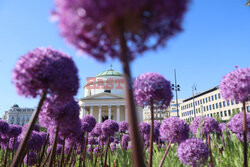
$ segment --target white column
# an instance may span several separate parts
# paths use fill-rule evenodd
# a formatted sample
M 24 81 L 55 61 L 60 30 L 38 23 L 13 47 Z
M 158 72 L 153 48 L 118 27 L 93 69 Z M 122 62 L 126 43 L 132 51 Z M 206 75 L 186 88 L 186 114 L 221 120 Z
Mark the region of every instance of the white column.
M 109 104 L 108 109 L 108 119 L 111 119 L 111 106 Z
M 98 121 L 100 124 L 102 120 L 102 116 L 101 111 L 102 107 L 103 106 L 99 105 L 99 112 L 98 117 Z
M 93 116 L 93 106 L 90 106 L 90 115 Z
M 128 111 L 125 105 L 125 121 L 128 121 Z
M 120 107 L 121 106 L 117 105 L 117 122 L 120 122 Z

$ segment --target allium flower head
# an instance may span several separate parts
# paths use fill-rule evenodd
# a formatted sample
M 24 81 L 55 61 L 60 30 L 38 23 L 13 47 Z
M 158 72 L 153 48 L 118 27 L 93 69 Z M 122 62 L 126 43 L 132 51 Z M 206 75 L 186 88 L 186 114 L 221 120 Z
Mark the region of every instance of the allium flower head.
M 202 164 L 206 163 L 206 162 L 208 158 L 208 150 L 207 145 L 200 139 L 196 138 L 192 138 L 186 140 L 179 145 L 177 152 L 177 154 L 181 162 L 186 165 L 190 165 L 193 167 L 201 166 Z
M 203 117 L 197 116 L 199 117 L 196 117 L 190 126 L 190 130 L 195 136 L 198 131 L 199 131 L 199 133 L 203 134 L 205 137 L 207 134 L 219 132 L 219 125 L 217 121 L 213 118 L 209 117 Z
M 31 135 L 28 141 L 27 149 L 34 151 L 40 151 L 42 146 L 44 142 L 42 136 L 41 137 L 40 132 L 32 131 Z M 23 139 L 26 133 L 26 131 L 23 131 L 18 137 L 19 142 L 21 142 Z
M 37 154 L 34 152 L 30 152 L 27 154 L 26 155 L 24 158 L 24 163 L 29 166 L 32 166 L 36 164 L 37 162 Z
M 159 108 L 164 108 L 168 107 L 173 96 L 172 93 L 170 82 L 163 77 L 164 76 L 157 74 L 159 73 L 144 73 L 136 78 L 134 84 L 134 91 L 135 99 L 138 105 L 142 107 L 150 105 L 150 101 L 151 97 L 154 101 L 154 104 L 158 104 Z
M 102 133 L 102 128 L 101 130 L 102 124 L 103 123 L 97 123 L 93 130 L 91 131 L 90 135 L 96 137 L 100 136 Z
M 10 125 L 9 126 L 8 136 L 11 137 L 17 137 L 20 133 L 21 135 L 22 130 L 22 126 L 18 125 L 15 125 L 12 124 Z
M 243 127 L 242 129 L 243 125 L 243 112 L 241 112 L 233 116 L 229 122 L 227 124 L 228 129 L 232 131 L 232 132 L 236 134 L 237 138 L 241 141 L 243 141 Z M 247 140 L 250 141 L 250 114 L 247 113 L 246 116 L 247 128 L 246 126 L 247 132 Z
M 179 143 L 185 140 L 189 137 L 189 127 L 187 123 L 183 120 L 177 117 L 169 117 L 171 118 L 166 118 L 163 122 L 160 128 L 160 134 L 163 140 L 164 139 L 168 141 L 168 142 L 172 141 L 172 143 Z
M 6 134 L 7 136 L 7 134 L 9 130 L 9 125 L 6 121 L 2 120 L 0 120 L 0 137 L 4 137 Z
M 154 127 L 156 128 L 160 128 L 161 124 L 161 122 L 155 120 L 154 123 Z
M 81 122 L 85 122 L 89 124 L 90 131 L 88 132 L 92 131 L 92 130 L 95 126 L 96 125 L 96 121 L 95 117 L 94 117 L 90 115 L 85 115 L 81 120 Z
M 119 48 L 119 43 L 117 40 L 118 33 L 120 29 L 119 25 L 123 24 L 124 31 L 126 36 L 126 40 L 131 44 L 131 58 L 138 54 L 150 49 L 156 49 L 158 45 L 163 45 L 167 40 L 182 31 L 181 25 L 185 11 L 186 11 L 189 0 L 160 0 L 156 2 L 153 0 L 100 0 L 95 1 L 91 0 L 78 1 L 60 0 L 55 0 L 56 8 L 52 15 L 57 18 L 59 22 L 59 26 L 62 36 L 66 38 L 66 40 L 80 50 L 88 53 L 100 61 L 105 61 L 107 56 L 114 57 L 119 57 L 118 46 Z
M 91 130 L 91 129 L 88 123 L 86 122 L 81 122 L 81 131 L 84 132 L 90 132 Z
M 117 122 L 113 120 L 105 120 L 102 124 L 102 133 L 107 136 L 113 136 L 115 133 L 116 132 L 119 130 L 119 126 Z
M 67 98 L 76 95 L 79 85 L 78 71 L 72 59 L 67 55 L 59 51 L 54 50 L 50 48 L 36 48 L 36 49 L 28 53 L 20 58 L 17 63 L 13 71 L 13 82 L 17 90 L 18 94 L 28 97 L 36 97 L 46 90 L 50 94 L 56 94 L 62 97 Z
M 129 126 L 128 122 L 124 121 L 121 121 L 119 124 L 119 130 L 123 132 L 126 132 L 127 131 Z
M 231 100 L 242 101 L 247 100 L 250 96 L 250 67 L 246 67 L 248 68 L 238 68 L 224 76 L 219 86 L 221 94 L 224 99 L 228 100 L 233 99 Z
M 139 131 L 141 134 L 142 135 L 149 135 L 150 133 L 150 124 L 149 124 L 145 122 L 141 122 L 139 125 Z
M 40 129 L 39 125 L 35 124 L 33 128 L 34 131 L 39 132 L 40 130 Z M 29 123 L 28 123 L 26 124 L 22 127 L 22 131 L 25 131 L 25 133 L 29 125 Z

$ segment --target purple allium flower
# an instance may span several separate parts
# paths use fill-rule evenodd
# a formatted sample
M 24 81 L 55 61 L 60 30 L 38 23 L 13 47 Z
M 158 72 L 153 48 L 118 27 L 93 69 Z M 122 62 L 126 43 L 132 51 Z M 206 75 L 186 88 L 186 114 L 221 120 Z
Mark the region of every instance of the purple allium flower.
M 89 137 L 88 140 L 88 144 L 93 145 L 98 144 L 98 143 L 94 137 Z
M 17 150 L 18 146 L 19 146 L 20 142 L 18 139 L 18 138 L 13 137 L 11 138 L 10 139 L 9 144 L 9 148 L 15 150 Z
M 126 132 L 127 131 L 129 126 L 128 122 L 124 121 L 121 121 L 119 124 L 119 130 L 122 132 Z
M 25 124 L 22 128 L 22 131 L 25 132 L 26 132 L 27 128 L 28 130 L 29 123 Z M 33 128 L 33 130 L 39 132 L 40 130 L 40 128 L 36 123 Z
M 119 51 L 116 49 L 120 46 L 116 39 L 119 34 L 120 27 L 118 23 L 122 23 L 126 35 L 126 39 L 131 46 L 131 54 L 130 52 L 131 57 L 150 49 L 155 49 L 159 46 L 161 46 L 170 38 L 182 31 L 181 25 L 185 11 L 186 11 L 189 0 L 160 0 L 156 2 L 153 0 L 119 0 L 121 1 L 113 0 L 107 0 L 97 1 L 89 0 L 79 1 L 55 0 L 56 9 L 52 14 L 58 19 L 61 35 L 70 43 L 80 50 L 88 53 L 100 61 L 105 61 L 107 56 L 114 57 L 119 57 Z
M 8 137 L 9 135 L 10 138 L 15 137 L 17 137 L 20 133 L 21 135 L 22 130 L 22 126 L 18 125 L 14 125 L 13 124 L 9 125 Z
M 231 118 L 230 122 L 227 123 L 228 129 L 232 131 L 232 132 L 236 134 L 237 138 L 241 141 L 243 141 L 243 127 L 242 129 L 243 125 L 243 112 L 241 112 L 235 115 Z M 250 114 L 247 113 L 246 116 L 247 128 L 246 126 L 247 132 L 247 140 L 250 141 Z
M 250 67 L 246 67 L 248 68 L 238 68 L 235 70 L 229 73 L 225 76 L 223 78 L 220 84 L 220 90 L 221 94 L 224 99 L 228 100 L 233 99 L 231 100 L 241 101 L 241 102 L 248 99 L 249 96 L 250 98 Z
M 5 137 L 8 133 L 9 129 L 9 125 L 6 121 L 2 120 L 0 120 L 0 137 Z
M 24 163 L 27 165 L 32 166 L 36 164 L 37 162 L 37 154 L 34 152 L 30 152 L 27 154 L 26 155 L 24 158 Z
M 87 132 L 93 131 L 92 130 L 95 126 L 96 125 L 96 121 L 95 117 L 94 117 L 90 115 L 85 115 L 81 120 L 82 123 L 85 122 L 89 124 L 90 131 Z
M 90 132 L 91 130 L 91 129 L 88 123 L 86 122 L 81 122 L 81 131 L 84 132 Z
M 122 137 L 121 144 L 121 149 L 123 150 L 127 150 L 129 141 L 130 141 L 130 136 L 126 134 L 125 133 Z
M 187 123 L 183 120 L 177 117 L 169 117 L 171 118 L 166 118 L 161 125 L 160 130 L 161 137 L 166 140 L 170 142 L 171 140 L 172 142 L 173 143 L 179 143 L 185 140 L 189 137 L 189 127 Z
M 190 126 L 190 130 L 195 136 L 197 132 L 198 131 L 205 136 L 206 136 L 211 133 L 219 132 L 219 125 L 217 121 L 213 118 L 209 117 L 203 117 L 197 116 L 199 117 L 196 117 Z
M 139 133 L 140 131 L 141 135 L 145 136 L 143 135 L 149 135 L 150 133 L 150 124 L 149 124 L 145 122 L 141 122 L 139 125 Z
M 225 130 L 226 130 L 226 124 L 224 123 L 219 123 L 219 128 L 221 131 L 221 132 Z
M 135 99 L 138 105 L 142 107 L 150 105 L 150 101 L 151 97 L 153 99 L 155 104 L 157 103 L 160 108 L 164 108 L 168 107 L 173 96 L 170 82 L 163 77 L 164 76 L 157 74 L 159 73 L 144 73 L 136 78 L 134 84 L 134 89 Z
M 203 164 L 205 164 L 208 158 L 208 150 L 207 145 L 200 139 L 196 138 L 192 138 L 186 140 L 179 145 L 177 152 L 179 158 L 182 163 L 186 165 L 190 165 L 194 167 L 200 166 Z
M 40 151 L 43 144 L 44 143 L 43 140 L 42 135 L 41 137 L 40 132 L 34 131 L 33 130 L 28 141 L 27 148 L 29 150 L 36 151 Z M 23 131 L 18 137 L 19 142 L 21 142 L 23 139 L 25 135 L 26 131 Z
M 91 131 L 90 135 L 96 137 L 100 136 L 102 133 L 102 128 L 101 130 L 102 124 L 103 123 L 97 123 L 93 130 Z
M 36 48 L 36 49 L 28 53 L 20 58 L 17 63 L 13 71 L 13 82 L 17 90 L 18 94 L 28 97 L 32 97 L 34 98 L 41 94 L 43 91 L 47 90 L 49 94 L 54 94 L 59 95 L 65 99 L 72 96 L 76 95 L 79 85 L 78 71 L 71 57 L 59 51 L 54 50 L 50 48 Z
M 101 130 L 102 128 L 102 133 L 107 136 L 113 136 L 115 133 L 116 132 L 119 130 L 119 126 L 117 122 L 113 120 L 106 120 L 102 123 L 102 127 Z
M 155 120 L 154 123 L 154 127 L 156 128 L 160 128 L 161 124 L 161 122 Z

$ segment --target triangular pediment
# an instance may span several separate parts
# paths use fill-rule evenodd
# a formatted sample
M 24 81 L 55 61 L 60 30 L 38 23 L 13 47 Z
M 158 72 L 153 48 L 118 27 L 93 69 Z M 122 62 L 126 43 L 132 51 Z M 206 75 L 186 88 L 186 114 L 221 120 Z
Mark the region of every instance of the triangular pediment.
M 117 95 L 116 95 L 109 93 L 103 92 L 101 93 L 85 97 L 80 99 L 81 100 L 94 100 L 109 99 L 124 99 L 124 97 Z

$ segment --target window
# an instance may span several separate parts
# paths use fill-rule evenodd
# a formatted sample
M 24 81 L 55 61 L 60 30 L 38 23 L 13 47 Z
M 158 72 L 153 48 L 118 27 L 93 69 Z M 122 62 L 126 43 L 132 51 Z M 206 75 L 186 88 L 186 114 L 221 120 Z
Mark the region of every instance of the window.
M 204 111 L 206 111 L 206 107 L 204 107 Z
M 191 103 L 191 107 L 193 107 L 193 103 Z
M 219 107 L 222 108 L 222 105 L 220 101 L 219 103 Z
M 212 110 L 212 106 L 210 105 L 209 104 L 209 109 Z
M 200 101 L 196 101 L 198 102 L 198 106 Z
M 250 112 L 250 106 L 247 107 L 247 112 Z
M 230 101 L 228 100 L 227 102 L 227 106 L 230 106 Z
M 211 97 L 209 95 L 209 103 L 211 101 Z
M 215 109 L 215 104 L 213 104 L 213 109 Z
M 220 93 L 218 93 L 218 97 L 220 100 Z
M 228 115 L 231 116 L 231 110 L 228 110 Z
M 203 105 L 205 103 L 205 99 L 203 99 Z
M 207 96 L 206 98 L 206 104 L 208 101 Z
M 225 109 L 224 114 L 226 117 L 227 115 L 227 111 Z
M 193 109 L 191 112 L 192 116 L 193 114 Z
M 226 105 L 225 101 L 223 101 L 223 107 L 227 106 Z
M 221 117 L 223 117 L 223 112 L 221 110 L 220 113 Z
M 217 94 L 215 94 L 215 100 L 217 100 Z
M 210 117 L 213 117 L 211 112 Z
M 210 96 L 212 97 L 212 101 L 214 101 L 214 96 Z
M 111 90 L 104 90 L 104 92 L 109 93 L 111 93 Z
M 234 101 L 232 99 L 231 101 L 231 105 L 234 105 Z
M 216 103 L 216 109 L 218 109 L 218 103 Z
M 207 111 L 210 109 L 208 108 L 210 107 L 206 106 Z
M 198 110 L 200 114 L 200 107 Z
M 202 100 L 200 100 L 200 104 L 202 104 Z
M 217 116 L 219 117 L 219 112 L 217 112 Z

